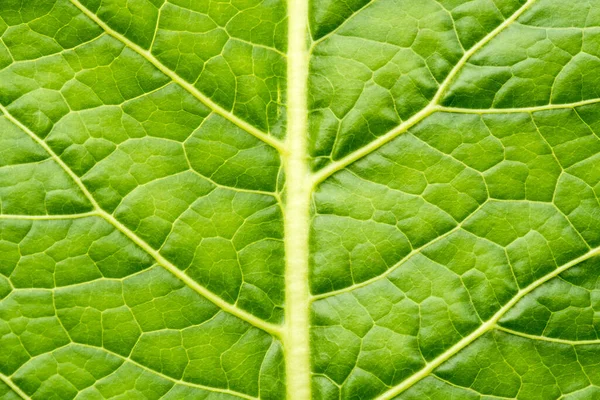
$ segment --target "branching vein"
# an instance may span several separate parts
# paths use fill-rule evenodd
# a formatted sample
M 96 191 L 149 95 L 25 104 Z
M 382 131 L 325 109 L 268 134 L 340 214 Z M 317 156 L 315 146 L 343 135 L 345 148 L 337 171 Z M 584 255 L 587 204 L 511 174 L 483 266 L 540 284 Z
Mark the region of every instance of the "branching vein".
M 11 379 L 3 374 L 0 373 L 0 381 L 4 382 L 11 390 L 23 399 L 26 400 L 31 400 L 29 396 L 28 396 L 16 385 L 14 383 Z
M 463 55 L 441 84 L 429 104 L 419 112 L 395 128 L 374 140 L 365 146 L 336 161 L 331 163 L 313 175 L 313 185 L 316 186 L 333 174 L 378 149 L 391 141 L 398 136 L 405 133 L 411 128 L 435 112 L 439 110 L 438 106 L 449 87 L 462 69 L 472 56 L 505 29 L 535 3 L 536 0 L 528 0 L 524 5 L 466 52 Z
M 567 263 L 544 276 L 522 289 L 508 302 L 488 320 L 477 329 L 467 336 L 455 344 L 439 356 L 429 362 L 426 366 L 416 373 L 396 386 L 390 389 L 375 399 L 377 400 L 388 400 L 393 398 L 426 377 L 431 373 L 439 366 L 480 337 L 497 326 L 498 321 L 514 306 L 525 296 L 543 284 L 559 275 L 563 272 L 593 257 L 600 255 L 600 247 L 596 247 L 583 255 Z
M 75 214 L 66 214 L 44 215 L 28 215 L 6 214 L 0 214 L 0 219 L 5 220 L 57 220 L 74 219 L 78 219 L 96 216 L 100 215 L 95 211 L 90 212 Z
M 149 51 L 136 44 L 121 34 L 111 28 L 95 14 L 88 9 L 76 0 L 70 0 L 72 4 L 82 11 L 86 16 L 92 20 L 111 36 L 118 40 L 143 57 L 163 73 L 190 93 L 200 101 L 216 113 L 225 118 L 250 134 L 268 144 L 281 152 L 284 151 L 281 141 L 263 132 L 252 125 L 241 119 L 229 111 L 220 106 L 208 97 L 202 93 L 193 85 L 186 81 L 177 74 L 162 63 Z
M 600 344 L 600 339 L 584 340 L 571 340 L 555 338 L 547 337 L 545 336 L 533 335 L 517 331 L 503 327 L 503 326 L 498 325 L 493 328 L 513 335 L 522 337 L 527 338 L 532 340 L 545 341 L 549 342 L 569 345 L 574 346 L 581 345 Z
M 166 269 L 181 280 L 188 286 L 223 310 L 275 336 L 280 336 L 280 326 L 268 323 L 245 311 L 227 302 L 199 284 L 165 258 L 147 243 L 110 214 L 103 210 L 81 180 L 52 149 L 45 141 L 41 139 L 27 127 L 10 114 L 4 106 L 0 105 L 0 109 L 5 117 L 27 134 L 42 147 L 51 157 L 71 178 L 90 202 L 99 216 L 103 218 L 124 234 L 155 259 L 157 263 Z
M 154 369 L 152 369 L 128 357 L 126 357 L 102 347 L 98 347 L 80 343 L 75 343 L 75 345 L 97 350 L 99 349 L 125 362 L 128 362 L 143 370 L 159 376 L 172 382 L 216 393 L 222 393 L 246 399 L 251 400 L 257 399 L 256 397 L 250 396 L 236 391 L 209 386 L 188 382 L 164 374 Z
M 436 111 L 452 113 L 477 114 L 497 114 L 520 113 L 528 113 L 552 110 L 569 109 L 600 103 L 600 99 L 595 98 L 572 103 L 555 104 L 551 104 L 538 106 L 517 108 L 500 108 L 478 109 L 461 108 L 440 106 L 436 107 Z

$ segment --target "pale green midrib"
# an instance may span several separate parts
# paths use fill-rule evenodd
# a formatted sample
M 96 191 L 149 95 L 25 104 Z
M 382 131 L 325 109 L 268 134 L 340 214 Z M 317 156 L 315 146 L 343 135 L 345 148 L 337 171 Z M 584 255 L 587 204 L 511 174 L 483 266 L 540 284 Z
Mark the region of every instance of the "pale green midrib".
M 95 210 L 96 214 L 104 219 L 129 238 L 156 260 L 157 263 L 184 282 L 185 284 L 223 310 L 235 316 L 272 335 L 279 337 L 281 336 L 281 327 L 267 322 L 227 302 L 212 292 L 197 283 L 184 272 L 167 260 L 147 243 L 110 214 L 103 210 L 81 180 L 52 149 L 48 144 L 9 113 L 5 107 L 0 104 L 0 110 L 4 116 L 28 135 L 46 151 L 51 157 L 70 177 L 86 197 Z
M 455 78 L 472 56 L 525 12 L 525 11 L 538 0 L 528 0 L 525 4 L 467 51 L 455 65 L 440 85 L 434 96 L 427 106 L 404 122 L 361 148 L 336 161 L 329 164 L 314 174 L 312 179 L 314 188 L 330 176 L 378 149 L 391 141 L 400 135 L 405 133 L 411 128 L 438 110 L 440 101 Z
M 0 381 L 4 382 L 11 390 L 23 399 L 26 400 L 31 400 L 31 398 L 25 393 L 16 385 L 14 384 L 10 378 L 5 375 L 0 373 Z
M 311 192 L 309 174 L 307 144 L 307 120 L 308 52 L 306 46 L 308 11 L 308 0 L 288 0 L 288 60 L 287 71 L 288 93 L 288 122 L 286 143 L 287 153 L 282 155 L 286 176 L 286 200 L 284 214 L 285 264 L 285 322 L 284 347 L 286 371 L 287 400 L 311 400 L 311 382 L 309 324 L 310 295 L 309 288 L 309 250 L 308 243 L 310 218 L 309 211 Z
M 538 287 L 572 267 L 577 265 L 595 256 L 600 255 L 600 247 L 596 247 L 583 255 L 567 263 L 535 281 L 526 287 L 522 289 L 491 318 L 470 334 L 455 344 L 439 356 L 434 359 L 418 372 L 376 398 L 376 400 L 389 400 L 401 393 L 429 375 L 439 366 L 446 361 L 487 332 L 497 327 L 498 322 L 518 301 Z
M 143 48 L 130 40 L 110 27 L 95 14 L 76 0 L 69 1 L 111 36 L 118 40 L 126 46 L 143 57 L 155 67 L 172 80 L 190 93 L 196 98 L 213 111 L 255 137 L 282 152 L 284 148 L 283 143 L 279 140 L 258 129 L 222 107 L 201 92 L 193 85 L 183 79 L 179 75 L 163 64 L 149 51 Z
M 582 340 L 572 340 L 556 338 L 549 337 L 529 334 L 522 332 L 517 331 L 504 327 L 500 325 L 495 325 L 494 329 L 505 332 L 512 335 L 522 337 L 533 340 L 544 341 L 554 343 L 576 346 L 591 345 L 600 344 L 600 339 Z
M 368 154 L 387 143 L 399 135 L 406 132 L 410 128 L 436 111 L 442 111 L 459 110 L 455 112 L 459 112 L 463 109 L 446 108 L 437 106 L 439 100 L 456 74 L 468 60 L 474 52 L 484 45 L 519 16 L 524 10 L 532 4 L 536 0 L 529 0 L 520 10 L 502 24 L 496 30 L 492 31 L 493 35 L 488 38 L 491 34 L 487 36 L 483 39 L 489 38 L 484 43 L 480 42 L 475 47 L 480 46 L 466 57 L 465 57 L 469 52 L 466 53 L 461 60 L 462 63 L 460 67 L 452 70 L 456 73 L 452 74 L 452 72 L 441 86 L 434 98 L 435 102 L 429 105 L 404 123 L 384 135 L 377 140 L 342 159 L 335 163 L 335 167 L 328 167 L 313 175 L 313 179 L 308 185 L 302 178 L 303 185 L 299 185 L 298 192 L 301 196 L 310 196 L 310 192 L 321 182 L 332 174 Z M 279 150 L 288 161 L 288 165 L 296 163 L 303 164 L 304 169 L 306 166 L 306 159 L 307 157 L 305 143 L 299 146 L 303 150 L 300 152 L 294 152 L 295 148 L 293 139 L 290 139 L 294 132 L 294 127 L 288 128 L 288 143 L 289 147 L 284 147 L 281 141 L 273 138 L 258 130 L 254 127 L 244 121 L 239 119 L 229 112 L 221 108 L 217 105 L 207 98 L 194 87 L 182 79 L 172 71 L 167 68 L 163 65 L 148 52 L 131 42 L 121 35 L 111 29 L 92 13 L 75 0 L 70 1 L 79 8 L 89 17 L 101 26 L 107 33 L 121 41 L 148 60 L 174 81 L 179 84 L 208 106 L 218 113 L 248 132 Z M 109 214 L 100 209 L 103 218 L 108 218 L 111 223 L 110 219 L 111 219 L 126 230 L 124 231 L 116 225 L 115 226 L 129 237 L 129 233 L 138 240 L 133 240 L 140 245 L 139 241 L 150 247 L 133 233 L 123 226 Z M 480 328 L 455 345 L 441 356 L 442 357 L 446 355 L 446 359 L 440 361 L 436 366 L 440 364 L 467 345 L 468 343 L 459 348 L 450 355 L 449 352 L 468 338 L 473 337 L 471 341 L 488 330 L 483 331 L 477 336 L 471 336 L 482 329 Z M 302 393 L 292 391 L 288 389 L 288 393 L 294 394 L 294 399 L 307 399 L 310 397 L 302 397 Z M 292 377 L 288 376 L 288 387 L 293 387 L 297 376 Z M 289 338 L 289 333 L 293 324 L 287 323 L 284 338 Z M 510 301 L 516 302 L 527 293 L 523 293 L 526 289 L 518 293 L 518 295 Z M 308 250 L 306 249 L 303 259 L 302 264 L 308 263 Z M 291 87 L 288 91 L 289 97 L 293 96 L 295 91 Z M 293 206 L 292 209 L 288 208 L 287 209 L 286 215 L 293 215 Z M 291 52 L 291 51 L 287 53 L 290 60 L 289 64 L 293 64 L 294 57 L 289 57 Z M 183 274 L 180 270 L 165 260 L 169 264 L 177 271 Z M 294 16 L 293 12 L 294 8 L 290 7 L 290 16 Z M 300 1 L 291 0 L 290 3 L 295 4 L 300 3 Z M 286 352 L 289 352 L 289 340 L 286 346 Z M 428 364 L 428 368 L 439 359 L 437 358 L 432 363 Z M 232 312 L 235 316 L 240 311 L 235 307 L 236 313 Z M 266 324 L 264 321 L 257 319 L 260 324 Z M 406 387 L 408 387 L 415 383 L 422 378 L 420 378 Z M 308 329 L 308 322 L 302 328 Z M 308 216 L 306 216 L 305 221 L 306 225 L 308 222 Z M 306 133 L 305 126 L 302 131 L 304 135 Z M 309 379 L 310 373 L 306 374 L 306 379 Z M 288 167 L 288 179 L 291 171 Z M 289 114 L 293 114 L 295 112 L 288 110 Z M 290 186 L 288 182 L 288 194 L 290 191 Z M 286 236 L 286 244 L 290 242 Z M 273 326 L 279 332 L 279 328 L 277 326 Z M 409 380 L 420 374 L 418 373 L 409 379 Z M 427 374 L 432 371 L 436 367 L 431 367 L 431 370 Z M 289 162 L 290 159 L 295 159 L 294 162 Z M 306 307 L 304 312 L 308 313 L 308 309 Z M 489 321 L 482 326 L 487 326 Z M 382 399 L 390 397 L 379 397 Z M 499 315 L 497 319 L 498 319 L 503 315 Z M 527 110 L 523 110 L 522 112 L 527 112 Z M 156 253 L 153 249 L 149 248 L 155 253 Z M 306 341 L 309 339 L 306 335 Z M 559 108 L 560 107 L 555 107 L 551 109 Z M 57 157 L 58 160 L 62 161 L 61 159 Z M 593 251 L 597 252 L 598 248 Z M 159 258 L 163 257 L 158 254 Z M 503 112 L 511 112 L 505 110 Z M 289 153 L 286 149 L 290 149 Z M 530 290 L 534 290 L 533 286 Z M 304 87 L 304 92 L 307 90 Z M 287 202 L 290 202 L 289 197 Z M 93 201 L 94 205 L 97 202 Z M 306 116 L 306 109 L 304 113 Z M 509 302 L 508 304 L 514 305 Z M 305 6 L 300 8 L 306 8 Z M 76 181 L 79 181 L 78 177 Z M 550 276 L 546 280 L 551 278 Z M 585 104 L 590 104 L 589 102 Z M 557 274 L 561 272 L 556 272 Z M 203 290 L 207 289 L 201 288 Z M 266 330 L 268 329 L 260 328 Z

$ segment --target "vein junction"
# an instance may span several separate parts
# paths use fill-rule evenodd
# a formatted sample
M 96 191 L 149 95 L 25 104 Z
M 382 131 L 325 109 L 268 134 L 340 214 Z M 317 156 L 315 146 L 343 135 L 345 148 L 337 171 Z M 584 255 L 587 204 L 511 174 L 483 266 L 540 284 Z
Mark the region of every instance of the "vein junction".
M 179 267 L 193 263 L 197 254 L 184 261 L 177 259 L 179 248 L 165 256 L 173 244 L 166 239 L 176 230 L 173 220 L 161 241 L 132 229 L 126 209 L 133 197 L 126 193 L 113 205 L 103 194 L 113 183 L 102 186 L 93 166 L 81 166 L 65 161 L 68 154 L 54 150 L 65 137 L 39 134 L 24 123 L 18 109 L 0 106 L 3 116 L 30 137 L 73 180 L 92 207 L 76 213 L 32 214 L 5 213 L 0 219 L 28 222 L 68 220 L 75 224 L 97 218 L 104 220 L 177 279 L 173 290 L 187 300 L 187 288 L 216 306 L 209 316 L 191 325 L 207 327 L 232 323 L 245 349 L 262 340 L 260 373 L 269 369 L 281 342 L 285 354 L 287 398 L 310 399 L 313 376 L 331 390 L 341 390 L 367 376 L 376 376 L 378 399 L 392 399 L 430 376 L 452 385 L 443 370 L 455 355 L 482 341 L 493 331 L 517 337 L 572 346 L 599 344 L 597 339 L 570 340 L 523 332 L 507 327 L 516 304 L 545 284 L 562 280 L 561 274 L 596 257 L 600 251 L 591 232 L 583 228 L 575 207 L 554 198 L 561 188 L 579 188 L 588 195 L 590 182 L 580 182 L 577 168 L 584 167 L 588 159 L 573 161 L 549 132 L 543 113 L 573 111 L 568 124 L 594 133 L 587 118 L 574 109 L 597 104 L 598 99 L 516 108 L 473 108 L 442 105 L 444 97 L 475 55 L 536 3 L 530 0 L 465 51 L 437 88 L 432 98 L 420 111 L 372 141 L 314 172 L 310 172 L 308 109 L 309 56 L 352 25 L 352 19 L 372 6 L 368 3 L 331 32 L 307 44 L 308 2 L 295 0 L 288 1 L 289 32 L 286 54 L 274 44 L 258 44 L 255 50 L 287 58 L 287 134 L 285 142 L 277 138 L 269 115 L 260 121 L 261 129 L 243 118 L 203 93 L 182 70 L 157 56 L 161 41 L 158 22 L 147 46 L 118 31 L 76 0 L 69 1 L 122 46 L 113 52 L 132 51 L 165 75 L 155 87 L 114 102 L 121 105 L 111 108 L 115 120 L 128 120 L 138 108 L 160 110 L 160 95 L 176 100 L 187 113 L 181 126 L 194 123 L 198 131 L 172 128 L 173 137 L 159 139 L 168 151 L 170 174 L 145 180 L 142 173 L 128 178 L 142 189 L 164 179 L 175 185 L 197 187 L 197 193 L 182 193 L 175 199 L 155 198 L 156 202 L 178 202 L 185 197 L 207 199 L 200 206 L 192 200 L 181 206 L 180 240 L 198 233 L 195 225 L 210 226 L 210 238 L 241 253 L 252 247 L 265 246 L 264 253 L 252 253 L 247 260 L 279 254 L 279 246 L 285 246 L 285 273 L 278 271 L 285 281 L 285 300 L 268 292 L 271 281 L 261 287 L 243 280 L 244 296 L 228 292 L 197 278 L 193 270 Z M 555 174 L 558 189 L 532 194 L 529 182 L 516 199 L 508 196 L 502 183 L 506 176 L 443 147 L 430 132 L 410 134 L 430 121 L 443 121 L 450 114 L 487 140 L 477 151 L 501 152 L 496 163 L 509 162 L 511 174 L 524 173 L 515 165 L 524 158 L 509 149 L 527 152 L 537 164 L 526 168 Z M 215 386 L 189 383 L 183 371 L 165 371 L 131 347 L 128 351 L 106 350 L 113 357 L 172 382 L 244 398 L 261 398 L 261 388 L 236 388 L 229 377 Z M 309 245 L 316 247 L 314 262 L 317 267 L 342 259 L 345 265 L 352 264 L 344 282 L 315 278 L 314 296 L 309 288 Z M 383 342 L 408 362 L 402 380 L 379 364 L 374 366 L 362 352 L 377 352 Z M 435 348 L 436 339 L 411 329 L 429 322 L 412 320 L 428 312 L 439 316 L 440 330 L 452 331 L 450 347 Z M 375 273 L 365 277 L 354 263 L 365 254 L 374 255 L 369 261 L 373 267 L 383 251 L 375 245 L 384 239 L 401 244 Z M 528 252 L 526 238 L 549 248 L 540 271 L 529 272 L 517 256 Z M 519 114 L 519 131 L 528 134 L 525 145 L 497 133 L 507 114 Z M 450 166 L 433 178 L 425 176 L 423 188 L 392 187 L 406 183 L 403 169 L 415 169 L 414 181 L 442 164 Z M 463 246 L 471 249 L 470 270 L 461 272 L 443 255 Z M 153 151 L 152 117 L 141 118 L 140 133 L 129 138 Z M 382 227 L 378 237 L 360 238 L 356 253 L 333 252 L 333 247 L 353 247 L 354 233 Z M 461 193 L 455 204 L 444 204 L 439 193 L 424 189 L 432 183 Z M 418 147 L 422 160 L 411 160 L 417 165 L 430 163 L 424 172 L 403 159 L 402 145 Z M 383 171 L 390 166 L 390 176 L 367 176 L 364 164 L 379 156 Z M 126 163 L 139 156 L 116 139 L 116 156 L 110 161 Z M 255 163 L 258 158 L 268 165 L 269 182 L 239 164 Z M 211 161 L 209 151 L 230 151 L 225 162 L 209 171 L 202 168 Z M 221 216 L 238 215 L 238 227 L 233 232 L 219 233 Z M 248 311 L 252 303 L 238 304 L 240 297 L 258 296 L 271 308 Z M 427 233 L 411 232 L 406 225 L 397 232 L 406 210 L 414 211 L 411 223 Z M 125 279 L 106 279 L 106 285 L 124 286 L 146 274 L 136 271 Z M 359 197 L 372 211 L 341 210 L 336 203 L 351 205 Z M 82 131 L 98 124 L 92 111 L 77 111 L 79 119 L 89 122 Z M 401 327 L 385 322 L 392 310 L 408 317 Z M 251 234 L 264 233 L 259 240 L 244 244 L 240 232 L 247 228 Z M 228 132 L 248 133 L 254 140 L 224 140 Z M 28 397 L 7 375 L 0 378 L 24 399 Z M 153 283 L 169 279 L 146 264 Z M 354 352 L 348 372 L 336 357 Z M 343 351 L 331 350 L 331 337 L 345 339 Z M 234 325 L 226 313 L 262 331 L 259 335 L 245 325 Z M 53 302 L 60 304 L 62 292 L 54 278 Z M 237 168 L 235 180 L 220 173 L 226 168 Z M 413 338 L 418 335 L 432 350 L 418 347 Z M 279 218 L 283 220 L 284 235 L 272 227 Z M 324 357 L 311 356 L 311 346 L 328 354 Z M 310 342 L 311 311 L 314 321 L 315 343 Z M 329 236 L 310 238 L 310 227 Z M 413 276 L 419 276 L 424 287 L 411 287 Z M 73 336 L 56 353 L 73 347 Z M 66 290 L 83 290 L 86 284 L 72 284 Z M 236 38 L 238 45 L 252 45 L 251 40 Z M 192 108 L 188 95 L 204 105 Z M 220 214 L 216 211 L 223 203 L 231 207 Z M 184 336 L 170 339 L 176 344 L 187 341 Z M 166 5 L 158 10 L 159 16 L 171 11 Z M 482 298 L 496 302 L 487 309 Z M 144 165 L 149 171 L 159 157 Z M 499 235 L 500 224 L 511 228 Z M 486 254 L 503 261 L 495 265 Z M 470 289 L 485 286 L 485 294 Z M 554 239 L 555 231 L 563 233 L 564 238 Z M 420 299 L 419 290 L 432 293 Z M 459 192 L 471 184 L 476 190 Z M 70 108 L 75 100 L 65 95 Z M 212 217 L 206 217 L 206 210 L 214 210 Z M 335 238 L 339 227 L 345 234 Z M 248 203 L 261 203 L 254 210 Z M 81 345 L 93 350 L 101 346 Z M 228 350 L 239 344 L 233 340 Z

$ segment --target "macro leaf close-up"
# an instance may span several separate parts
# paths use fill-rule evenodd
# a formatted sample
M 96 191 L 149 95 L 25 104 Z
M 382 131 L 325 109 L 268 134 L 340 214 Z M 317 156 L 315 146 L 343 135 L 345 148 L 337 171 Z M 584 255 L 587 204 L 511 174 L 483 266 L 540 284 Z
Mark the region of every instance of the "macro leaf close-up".
M 0 399 L 7 400 L 188 400 L 495 400 L 600 400 L 600 0 L 0 0 Z

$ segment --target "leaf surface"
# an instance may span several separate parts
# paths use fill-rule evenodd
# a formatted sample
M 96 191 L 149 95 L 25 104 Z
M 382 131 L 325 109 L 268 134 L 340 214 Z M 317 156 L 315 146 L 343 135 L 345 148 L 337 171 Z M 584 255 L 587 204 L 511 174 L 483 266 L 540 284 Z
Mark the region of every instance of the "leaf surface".
M 9 0 L 0 2 L 0 399 L 323 399 L 523 399 L 594 399 L 600 396 L 600 134 L 600 2 L 547 0 L 312 0 L 237 0 L 233 2 L 177 0 Z

